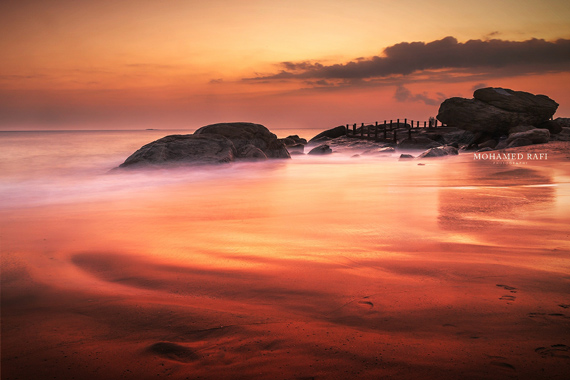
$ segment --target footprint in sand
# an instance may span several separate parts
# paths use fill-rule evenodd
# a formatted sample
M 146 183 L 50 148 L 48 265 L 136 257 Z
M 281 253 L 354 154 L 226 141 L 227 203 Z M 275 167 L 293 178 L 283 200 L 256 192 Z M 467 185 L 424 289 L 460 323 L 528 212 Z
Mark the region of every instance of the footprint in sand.
M 193 350 L 187 347 L 173 343 L 169 342 L 159 342 L 151 345 L 147 350 L 148 352 L 161 357 L 172 360 L 185 363 L 195 361 L 199 359 L 198 354 Z
M 500 284 L 496 284 L 497 287 L 500 287 L 506 289 L 504 290 L 508 290 L 512 293 L 517 293 L 517 288 L 506 285 Z
M 365 307 L 373 308 L 374 306 L 374 304 L 372 302 L 368 301 L 358 301 L 358 305 L 359 304 Z
M 506 290 L 510 291 L 510 293 L 517 293 L 517 288 L 510 286 L 502 284 L 496 284 L 497 287 L 500 287 Z M 504 295 L 498 299 L 501 300 L 508 301 L 508 303 L 513 302 L 516 298 L 515 296 L 509 295 Z
M 516 368 L 512 365 L 502 360 L 506 360 L 506 358 L 501 356 L 487 356 L 491 359 L 494 359 L 489 363 L 492 365 L 507 369 L 514 370 L 516 371 Z
M 544 358 L 551 357 L 570 359 L 570 347 L 566 345 L 562 344 L 556 344 L 549 347 L 539 347 L 534 350 Z
M 498 299 L 501 300 L 505 300 L 511 302 L 513 302 L 516 298 L 515 296 L 505 295 L 503 295 L 503 296 Z

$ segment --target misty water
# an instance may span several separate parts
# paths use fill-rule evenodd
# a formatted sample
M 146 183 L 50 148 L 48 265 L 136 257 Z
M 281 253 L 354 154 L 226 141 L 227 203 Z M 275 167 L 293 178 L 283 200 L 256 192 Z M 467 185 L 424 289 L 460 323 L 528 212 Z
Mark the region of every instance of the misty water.
M 82 357 L 90 371 L 100 367 L 89 358 L 94 346 L 107 357 L 106 378 L 122 372 L 124 363 L 137 360 L 158 342 L 172 342 L 199 353 L 199 359 L 171 369 L 212 378 L 223 376 L 224 367 L 210 358 L 219 356 L 239 374 L 276 373 L 284 378 L 314 376 L 328 369 L 374 376 L 387 369 L 370 365 L 382 355 L 390 374 L 410 379 L 429 367 L 438 376 L 467 372 L 476 377 L 503 378 L 505 367 L 540 371 L 541 348 L 566 351 L 566 340 L 558 338 L 567 333 L 566 305 L 570 306 L 570 277 L 569 232 L 570 178 L 567 162 L 552 161 L 523 165 L 498 165 L 474 160 L 470 154 L 438 159 L 398 161 L 399 153 L 366 156 L 357 150 L 345 150 L 325 156 L 295 155 L 291 159 L 145 170 L 112 171 L 140 146 L 176 131 L 142 131 L 0 132 L 0 230 L 3 278 L 3 341 L 13 343 L 13 357 L 56 358 L 63 367 L 75 368 L 70 352 Z M 158 351 L 156 358 L 139 365 L 138 379 L 155 370 L 164 358 Z M 308 139 L 320 131 L 276 131 L 280 138 L 294 133 Z M 220 328 L 220 334 L 195 339 L 186 334 Z M 554 376 L 568 364 L 558 362 L 547 371 Z M 37 346 L 17 345 L 33 335 Z M 343 351 L 342 360 L 330 354 L 329 347 Z M 495 366 L 489 355 L 505 358 Z M 118 351 L 125 355 L 124 362 L 113 359 Z M 27 369 L 15 359 L 11 368 Z M 357 335 L 360 344 L 345 345 Z

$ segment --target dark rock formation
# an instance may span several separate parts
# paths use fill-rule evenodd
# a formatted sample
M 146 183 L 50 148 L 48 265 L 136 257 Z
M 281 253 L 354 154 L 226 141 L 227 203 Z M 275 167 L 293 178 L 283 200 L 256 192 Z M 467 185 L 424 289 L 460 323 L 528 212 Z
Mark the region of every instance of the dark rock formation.
M 535 126 L 547 121 L 553 116 L 558 106 L 556 102 L 544 95 L 534 95 L 529 93 L 500 88 L 485 88 L 474 91 L 474 99 L 468 99 L 455 97 L 445 100 L 440 107 L 437 119 L 448 126 L 475 132 L 484 132 L 498 136 L 507 134 L 510 128 L 520 125 L 531 125 Z
M 450 155 L 458 155 L 458 149 L 454 147 L 448 146 L 440 146 L 442 147 L 438 147 L 432 148 L 424 152 L 417 157 L 419 158 L 423 158 L 440 157 Z
M 532 140 L 522 137 L 518 137 L 520 138 L 516 138 L 507 143 L 506 149 L 507 148 L 511 148 L 525 146 L 531 145 L 533 144 Z
M 475 143 L 479 138 L 481 134 L 479 133 L 476 134 L 472 132 L 464 130 L 457 130 L 442 134 L 446 145 L 456 144 L 461 145 L 469 145 Z
M 550 134 L 549 130 L 536 128 L 536 129 L 529 130 L 524 132 L 520 132 L 509 135 L 507 141 L 512 140 L 519 138 L 526 138 L 532 141 L 533 144 L 537 144 L 544 143 L 548 142 L 550 138 Z
M 326 144 L 323 144 L 312 149 L 308 154 L 313 155 L 320 155 L 331 154 L 332 152 L 331 148 Z
M 221 163 L 230 162 L 236 159 L 257 160 L 264 160 L 268 158 L 291 158 L 283 143 L 279 141 L 275 135 L 262 125 L 250 123 L 220 123 L 199 128 L 193 135 L 170 135 L 145 145 L 127 158 L 120 168 L 148 165 L 202 163 Z
M 303 138 L 301 138 L 297 135 L 291 135 L 286 138 L 287 139 L 293 140 L 295 144 L 307 144 L 307 140 Z
M 287 146 L 287 150 L 288 150 L 290 154 L 303 154 L 304 152 L 304 144 L 297 144 L 293 145 Z
M 332 139 L 346 135 L 346 128 L 343 126 L 339 126 L 322 132 L 316 135 L 316 136 L 309 140 L 309 142 L 325 141 L 329 139 Z
M 251 144 L 247 144 L 247 145 L 242 146 L 238 152 L 237 157 L 244 159 L 251 160 L 266 160 L 267 158 L 266 154 L 260 149 L 257 147 Z
M 493 139 L 490 139 L 480 144 L 478 144 L 479 149 L 488 148 L 494 149 L 497 145 L 498 143 L 497 141 Z
M 556 120 L 549 120 L 547 121 L 542 123 L 536 126 L 538 128 L 543 129 L 547 129 L 550 133 L 551 135 L 560 133 L 561 132 L 563 127 L 561 123 L 560 123 Z
M 561 132 L 555 135 L 554 134 L 554 139 L 560 141 L 570 141 L 570 127 L 562 127 L 562 128 Z
M 399 149 L 428 149 L 444 145 L 442 143 L 435 141 L 426 136 L 420 135 L 410 139 L 408 138 L 400 141 L 397 145 Z
M 414 156 L 409 154 L 401 154 L 399 158 L 400 161 L 406 160 L 410 160 L 414 159 Z
M 228 139 L 223 136 L 217 135 L 199 136 L 201 135 L 170 135 L 145 145 L 138 150 L 126 159 L 124 163 L 119 166 L 120 168 L 140 166 L 150 164 L 183 163 L 223 163 L 233 161 L 237 153 L 233 143 Z
M 202 136 L 211 135 L 220 135 L 229 139 L 234 145 L 238 153 L 243 151 L 244 146 L 248 145 L 252 145 L 260 150 L 269 158 L 291 158 L 284 144 L 277 139 L 276 135 L 270 132 L 267 128 L 262 125 L 251 123 L 237 122 L 235 123 L 222 123 L 214 124 L 202 127 L 195 131 L 194 135 Z
M 501 149 L 536 144 L 545 143 L 550 140 L 550 132 L 546 129 L 535 128 L 530 130 L 510 134 L 508 138 L 505 140 L 500 141 L 496 148 L 497 149 Z
M 548 97 L 544 95 L 535 95 L 527 92 L 519 91 L 515 91 L 508 89 L 490 87 L 478 89 L 474 92 L 474 98 L 503 110 L 518 113 L 533 115 L 542 120 L 547 120 L 552 117 L 558 108 L 558 104 Z

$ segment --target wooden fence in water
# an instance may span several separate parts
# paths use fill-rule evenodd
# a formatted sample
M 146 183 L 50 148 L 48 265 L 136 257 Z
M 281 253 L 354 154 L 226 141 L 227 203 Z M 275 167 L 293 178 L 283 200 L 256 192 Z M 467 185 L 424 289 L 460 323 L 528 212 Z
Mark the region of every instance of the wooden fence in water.
M 416 121 L 410 120 L 409 124 L 407 119 L 404 119 L 402 124 L 399 119 L 387 121 L 385 119 L 383 123 L 376 122 L 373 124 L 369 124 L 361 123 L 361 126 L 357 128 L 357 123 L 353 123 L 352 127 L 348 124 L 346 124 L 346 135 L 347 137 L 364 139 L 378 141 L 387 141 L 391 140 L 397 142 L 398 138 L 406 133 L 411 140 L 413 131 L 418 131 L 422 129 L 428 129 L 430 130 L 447 127 L 444 124 L 438 125 L 438 120 L 435 118 L 431 118 L 427 121 L 423 121 L 423 127 L 420 121 Z

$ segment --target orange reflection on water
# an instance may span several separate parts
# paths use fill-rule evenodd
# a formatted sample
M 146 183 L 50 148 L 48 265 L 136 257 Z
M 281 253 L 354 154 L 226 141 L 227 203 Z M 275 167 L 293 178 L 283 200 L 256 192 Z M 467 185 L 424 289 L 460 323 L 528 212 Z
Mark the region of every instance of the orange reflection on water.
M 503 378 L 515 372 L 543 376 L 542 368 L 554 379 L 568 369 L 566 348 L 569 263 L 567 237 L 568 216 L 555 210 L 570 193 L 566 177 L 547 166 L 526 169 L 489 167 L 460 158 L 426 162 L 426 166 L 392 160 L 360 159 L 337 156 L 328 161 L 306 157 L 287 162 L 234 165 L 202 180 L 186 180 L 101 195 L 90 200 L 2 210 L 3 252 L 3 343 L 10 347 L 7 355 L 3 349 L 3 368 L 9 376 L 28 376 L 38 369 L 28 364 L 48 360 L 41 374 L 56 376 L 63 372 L 84 378 L 111 378 L 122 372 L 128 378 L 146 378 L 169 375 L 180 378 L 246 378 L 355 377 L 442 378 L 464 374 L 468 377 Z M 118 173 L 104 179 L 121 184 L 141 179 L 140 174 Z M 146 181 L 154 182 L 165 173 L 150 172 Z

